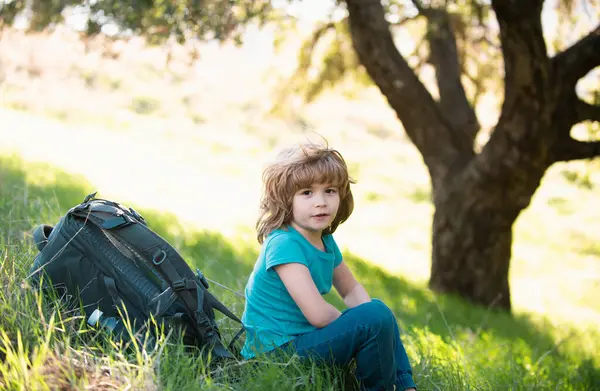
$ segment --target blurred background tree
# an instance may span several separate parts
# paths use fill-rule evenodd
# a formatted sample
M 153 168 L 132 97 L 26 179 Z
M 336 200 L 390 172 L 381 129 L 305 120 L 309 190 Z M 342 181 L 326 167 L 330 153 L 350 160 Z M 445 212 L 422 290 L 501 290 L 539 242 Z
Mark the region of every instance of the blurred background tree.
M 597 123 L 600 119 L 598 91 L 582 91 L 578 83 L 600 64 L 600 24 L 574 43 L 559 39 L 546 43 L 541 16 L 545 1 L 535 0 L 517 2 L 473 0 L 347 0 L 331 3 L 331 19 L 318 26 L 300 50 L 298 70 L 284 90 L 302 95 L 309 101 L 348 76 L 365 83 L 375 83 L 396 113 L 408 136 L 420 152 L 431 176 L 432 200 L 435 207 L 432 230 L 432 260 L 430 287 L 436 291 L 456 293 L 482 305 L 510 310 L 511 305 L 508 275 L 511 256 L 512 230 L 516 218 L 529 204 L 547 169 L 556 162 L 593 158 L 600 155 L 600 146 L 592 127 L 586 140 L 574 136 L 572 129 L 579 123 Z M 67 8 L 76 10 L 87 17 L 86 35 L 95 35 L 110 28 L 116 37 L 144 36 L 154 45 L 174 39 L 181 43 L 190 40 L 242 41 L 245 26 L 286 20 L 285 7 L 266 0 L 132 0 L 128 1 L 36 0 L 1 0 L 0 24 L 9 27 L 21 16 L 26 17 L 30 31 L 51 29 L 62 21 L 62 12 Z M 546 6 L 555 7 L 559 29 L 569 29 L 584 12 L 597 22 L 600 12 L 598 0 L 548 0 Z M 475 110 L 479 99 L 491 90 L 503 96 L 500 116 L 492 129 L 482 129 Z M 401 28 L 420 38 L 410 52 L 401 54 L 394 36 Z M 324 41 L 325 48 L 318 57 L 315 48 Z M 430 80 L 421 76 L 426 68 L 434 75 Z

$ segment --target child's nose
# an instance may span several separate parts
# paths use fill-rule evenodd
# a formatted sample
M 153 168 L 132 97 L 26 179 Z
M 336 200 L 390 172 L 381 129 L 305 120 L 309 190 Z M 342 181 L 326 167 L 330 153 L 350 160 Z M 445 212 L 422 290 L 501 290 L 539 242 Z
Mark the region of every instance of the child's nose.
M 314 198 L 316 207 L 317 206 L 324 206 L 325 204 L 325 196 L 322 194 L 316 194 L 315 198 Z

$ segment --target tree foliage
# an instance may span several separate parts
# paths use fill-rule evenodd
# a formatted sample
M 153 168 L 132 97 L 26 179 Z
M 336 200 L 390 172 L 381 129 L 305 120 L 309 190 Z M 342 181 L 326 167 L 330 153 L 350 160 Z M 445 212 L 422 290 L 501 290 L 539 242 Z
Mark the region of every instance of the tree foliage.
M 412 51 L 403 54 L 418 75 L 427 66 L 431 67 L 436 60 L 432 56 L 438 55 L 442 57 L 447 55 L 444 51 L 447 39 L 453 39 L 462 80 L 466 85 L 469 101 L 476 105 L 480 97 L 490 90 L 496 88 L 501 84 L 502 72 L 500 45 L 496 32 L 492 27 L 493 13 L 490 5 L 469 0 L 449 1 L 443 10 L 419 8 L 411 2 L 392 0 L 383 2 L 385 17 L 393 32 L 401 30 L 408 31 L 416 43 Z M 349 77 L 362 84 L 373 84 L 352 47 L 352 38 L 347 27 L 348 17 L 346 11 L 346 17 L 336 22 L 325 22 L 319 25 L 305 42 L 299 55 L 297 72 L 291 80 L 292 90 L 304 96 L 310 102 L 322 91 Z M 434 23 L 427 23 L 427 18 L 435 19 L 447 29 L 451 29 L 454 33 L 453 37 L 445 36 Z M 315 56 L 315 48 L 323 40 L 328 47 L 321 56 Z M 308 75 L 307 70 L 312 67 L 318 70 L 314 75 Z M 430 85 L 436 95 L 436 85 Z M 345 9 L 345 2 L 338 6 Z
M 181 43 L 190 39 L 210 40 L 241 39 L 244 26 L 252 22 L 264 23 L 275 15 L 274 9 L 268 0 L 94 0 L 32 0 L 28 2 L 24 0 L 4 0 L 0 5 L 0 14 L 4 25 L 12 25 L 17 14 L 26 10 L 29 16 L 29 29 L 35 31 L 51 28 L 63 20 L 63 12 L 70 7 L 87 16 L 87 34 L 97 34 L 104 26 L 111 25 L 116 27 L 121 35 L 145 35 L 151 43 L 161 43 L 172 37 Z

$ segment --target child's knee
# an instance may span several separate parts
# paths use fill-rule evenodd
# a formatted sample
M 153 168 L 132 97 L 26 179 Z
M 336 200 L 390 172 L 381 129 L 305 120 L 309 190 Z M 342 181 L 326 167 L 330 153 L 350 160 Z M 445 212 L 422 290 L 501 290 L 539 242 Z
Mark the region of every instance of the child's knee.
M 395 319 L 393 314 L 391 310 L 381 301 L 377 299 L 373 299 L 372 301 L 362 304 L 355 308 L 361 312 L 360 316 L 364 321 L 365 323 L 382 328 L 392 328 L 395 323 Z
M 378 311 L 384 312 L 393 317 L 394 316 L 393 313 L 389 307 L 382 301 L 379 299 L 375 298 L 371 300 L 371 304 L 376 307 Z

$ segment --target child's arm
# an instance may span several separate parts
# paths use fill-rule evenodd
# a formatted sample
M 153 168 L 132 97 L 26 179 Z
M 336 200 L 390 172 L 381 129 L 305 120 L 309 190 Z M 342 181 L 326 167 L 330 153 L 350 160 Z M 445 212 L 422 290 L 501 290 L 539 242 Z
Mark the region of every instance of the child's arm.
M 333 282 L 334 286 L 344 301 L 344 302 L 348 308 L 352 308 L 364 303 L 372 301 L 370 297 L 363 286 L 356 280 L 348 266 L 343 261 L 334 269 Z
M 316 286 L 313 280 L 309 270 L 305 265 L 298 263 L 288 263 L 275 266 L 274 269 L 282 281 L 294 301 L 298 306 L 308 321 L 317 328 L 321 328 L 326 326 L 338 318 L 341 314 L 341 312 L 323 299 Z

